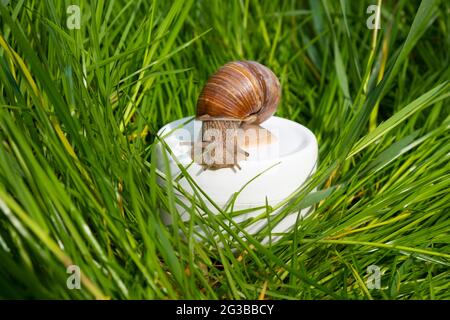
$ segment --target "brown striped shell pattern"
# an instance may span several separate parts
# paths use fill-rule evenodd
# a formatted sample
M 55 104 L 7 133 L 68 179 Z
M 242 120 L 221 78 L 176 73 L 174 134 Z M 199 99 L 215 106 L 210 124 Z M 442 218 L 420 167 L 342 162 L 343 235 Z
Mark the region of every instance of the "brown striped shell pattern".
M 226 64 L 210 77 L 199 96 L 197 104 L 197 120 L 202 120 L 202 142 L 201 157 L 198 162 L 203 165 L 205 169 L 214 169 L 239 167 L 238 161 L 247 159 L 248 152 L 242 149 L 238 142 L 238 129 L 254 127 L 261 131 L 266 130 L 258 126 L 273 115 L 278 106 L 281 94 L 281 89 L 279 81 L 275 74 L 267 67 L 255 61 L 234 61 Z M 233 139 L 232 143 L 225 143 L 226 139 Z M 215 137 L 211 138 L 210 132 L 216 132 Z
M 205 119 L 210 118 L 238 120 L 244 121 L 248 120 L 251 123 L 259 124 L 265 121 L 276 111 L 281 95 L 281 88 L 278 79 L 271 70 L 258 62 L 250 61 L 234 61 L 226 64 L 219 69 L 207 82 L 198 99 L 197 108 L 197 117 Z

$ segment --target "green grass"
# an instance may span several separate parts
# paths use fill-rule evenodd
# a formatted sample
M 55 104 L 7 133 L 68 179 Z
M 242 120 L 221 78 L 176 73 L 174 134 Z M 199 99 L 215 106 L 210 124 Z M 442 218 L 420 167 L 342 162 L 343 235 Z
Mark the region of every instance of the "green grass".
M 367 7 L 376 1 L 262 1 L 250 0 L 124 1 L 81 1 L 81 29 L 68 30 L 66 9 L 73 1 L 11 1 L 0 9 L 0 298 L 113 299 L 336 299 L 450 299 L 450 112 L 450 6 L 447 1 L 383 1 L 380 31 L 366 28 Z M 304 188 L 285 200 L 280 217 L 314 204 L 316 211 L 278 242 L 262 247 L 263 232 L 244 241 L 236 235 L 242 226 L 229 224 L 230 210 L 216 217 L 198 197 L 192 197 L 191 222 L 184 224 L 177 217 L 174 193 L 178 182 L 169 180 L 163 187 L 157 184 L 159 173 L 151 156 L 157 130 L 172 120 L 195 114 L 196 99 L 207 77 L 225 62 L 240 59 L 254 59 L 274 69 L 282 84 L 282 100 L 277 115 L 298 121 L 311 129 L 319 139 L 320 163 L 317 172 Z M 76 263 L 82 272 L 82 290 L 68 290 L 66 266 Z M 381 267 L 381 289 L 370 289 L 366 286 L 370 264 Z M 195 224 L 212 231 L 202 244 L 194 240 Z M 170 213 L 175 220 L 174 227 L 166 227 L 160 219 L 161 209 Z M 188 236 L 185 242 L 177 230 L 183 230 Z M 220 235 L 223 246 L 213 236 Z M 266 207 L 267 215 L 276 208 Z

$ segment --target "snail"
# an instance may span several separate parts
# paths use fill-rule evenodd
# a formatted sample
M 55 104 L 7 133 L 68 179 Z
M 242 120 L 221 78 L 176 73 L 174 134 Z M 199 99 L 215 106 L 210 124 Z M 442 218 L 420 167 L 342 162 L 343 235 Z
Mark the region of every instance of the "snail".
M 281 89 L 279 81 L 275 74 L 267 67 L 255 61 L 234 61 L 226 64 L 210 77 L 198 98 L 196 119 L 202 121 L 201 144 L 201 156 L 200 163 L 207 169 L 232 168 L 236 167 L 240 169 L 238 162 L 245 159 L 250 155 L 243 148 L 242 132 L 251 129 L 265 130 L 258 126 L 273 115 L 279 104 Z

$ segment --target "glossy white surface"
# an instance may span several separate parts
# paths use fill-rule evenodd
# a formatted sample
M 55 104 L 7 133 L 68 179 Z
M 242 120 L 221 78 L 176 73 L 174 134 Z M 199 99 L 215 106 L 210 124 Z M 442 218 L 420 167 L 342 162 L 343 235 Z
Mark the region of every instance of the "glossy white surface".
M 266 201 L 270 206 L 274 206 L 298 189 L 316 169 L 318 156 L 318 148 L 315 136 L 309 129 L 293 121 L 273 116 L 261 125 L 271 132 L 276 138 L 274 142 L 270 144 L 246 149 L 250 154 L 247 160 L 240 162 L 241 170 L 234 170 L 230 168 L 215 170 L 203 170 L 202 166 L 192 161 L 191 146 L 180 142 L 200 141 L 201 122 L 184 118 L 168 124 L 158 132 L 172 152 L 173 156 L 167 154 L 172 178 L 181 174 L 174 158 L 184 166 L 201 189 L 205 191 L 212 200 L 221 207 L 224 208 L 234 194 L 240 191 L 234 206 L 234 211 L 238 210 L 265 205 Z M 296 221 L 297 213 L 294 217 L 287 216 L 272 232 L 282 232 L 288 229 Z M 166 172 L 162 146 L 159 142 L 155 150 L 158 170 Z M 183 189 L 192 194 L 192 190 L 185 178 L 180 178 L 179 183 Z M 241 221 L 261 213 L 261 211 L 234 218 L 237 221 Z M 248 231 L 254 232 L 261 226 L 261 222 L 249 228 Z M 184 212 L 181 219 L 188 220 L 189 216 Z M 302 216 L 309 210 L 305 209 L 301 212 Z

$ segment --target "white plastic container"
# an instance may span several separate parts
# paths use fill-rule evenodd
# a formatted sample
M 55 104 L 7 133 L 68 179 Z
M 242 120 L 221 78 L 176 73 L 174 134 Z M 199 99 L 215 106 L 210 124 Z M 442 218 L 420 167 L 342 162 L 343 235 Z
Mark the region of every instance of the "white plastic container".
M 246 161 L 238 162 L 242 170 L 235 170 L 228 168 L 213 170 L 206 170 L 192 160 L 192 148 L 188 142 L 201 140 L 201 122 L 184 118 L 170 123 L 161 128 L 158 134 L 165 142 L 172 154 L 167 153 L 172 179 L 180 175 L 180 170 L 174 158 L 185 167 L 198 186 L 221 208 L 225 208 L 235 193 L 240 192 L 236 199 L 233 207 L 234 211 L 265 206 L 267 201 L 268 206 L 275 206 L 285 199 L 300 187 L 316 169 L 318 158 L 318 146 L 314 134 L 307 128 L 295 122 L 278 117 L 273 116 L 260 125 L 270 131 L 276 139 L 270 144 L 245 149 L 251 154 Z M 287 216 L 271 229 L 271 233 L 282 233 L 287 231 L 295 224 L 299 213 L 294 213 Z M 158 143 L 155 150 L 158 170 L 166 172 L 162 143 Z M 267 224 L 267 220 L 262 219 L 244 228 L 251 234 L 257 232 Z M 237 216 L 232 219 L 236 222 L 240 222 L 259 215 L 266 210 L 262 209 L 257 211 Z M 183 189 L 192 194 L 192 189 L 184 177 L 177 181 Z M 185 221 L 189 220 L 189 214 L 179 207 L 181 219 Z M 301 210 L 300 216 L 304 216 L 309 212 L 309 208 Z M 167 224 L 171 223 L 169 215 L 164 215 L 164 219 Z M 182 195 L 177 194 L 181 200 L 189 204 Z M 276 211 L 271 213 L 271 217 L 277 215 Z M 217 212 L 212 205 L 208 207 Z

